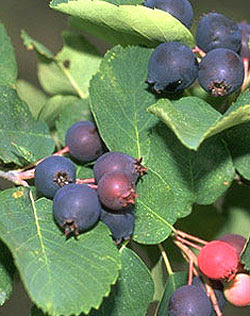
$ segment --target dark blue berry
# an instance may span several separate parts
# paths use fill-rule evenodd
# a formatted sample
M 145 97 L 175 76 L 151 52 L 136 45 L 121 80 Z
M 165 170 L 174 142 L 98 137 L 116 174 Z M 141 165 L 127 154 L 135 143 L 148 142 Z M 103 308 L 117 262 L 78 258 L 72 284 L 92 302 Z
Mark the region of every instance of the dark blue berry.
M 162 10 L 169 13 L 183 23 L 186 27 L 190 28 L 192 24 L 193 18 L 194 15 L 192 6 L 188 0 L 146 0 L 144 4 L 145 6 Z
M 102 204 L 107 208 L 116 211 L 126 208 L 128 205 L 136 203 L 134 201 L 137 196 L 135 189 L 135 185 L 133 181 L 131 181 L 131 177 L 125 173 L 121 172 L 110 172 L 112 173 L 107 173 L 102 176 L 98 183 L 98 188 L 97 190 L 99 198 Z
M 168 316 L 182 316 L 186 315 L 191 316 L 209 316 L 212 310 L 212 306 L 208 297 L 204 291 L 200 288 L 196 286 L 190 285 L 184 285 L 176 290 L 172 295 L 169 302 L 168 311 Z
M 210 280 L 210 282 L 211 284 L 217 299 L 218 304 L 221 311 L 222 311 L 225 306 L 227 302 L 224 296 L 223 291 L 223 286 L 221 282 L 219 281 L 214 280 Z M 193 280 L 192 285 L 196 286 L 200 288 L 206 293 L 206 289 L 204 284 L 200 277 L 195 277 Z M 210 315 L 207 316 L 216 316 L 216 313 L 212 307 L 212 310 Z
M 165 92 L 170 93 L 174 93 L 182 91 L 188 87 L 194 82 L 197 77 L 198 71 L 198 63 L 195 54 L 185 45 L 178 42 L 165 42 L 156 47 L 151 56 L 148 67 L 148 77 L 146 81 L 153 86 L 154 90 L 158 93 Z
M 71 126 L 66 133 L 66 137 L 65 142 L 69 149 L 70 154 L 76 159 L 82 162 L 89 162 L 94 160 L 100 156 L 104 151 L 104 147 L 101 139 L 96 128 L 95 124 L 89 121 L 79 121 Z
M 101 209 L 101 215 L 100 220 L 108 226 L 111 232 L 113 237 L 117 244 L 120 244 L 122 240 L 128 240 L 133 233 L 135 220 L 135 216 L 132 207 L 129 207 L 124 210 L 120 212 L 113 212 L 110 210 Z
M 240 56 L 243 58 L 245 58 L 250 59 L 250 49 L 249 45 L 250 35 L 250 24 L 247 24 L 247 22 L 240 22 L 242 23 L 238 23 L 238 25 L 242 35 L 241 48 L 239 52 Z
M 35 171 L 34 177 L 35 181 L 35 185 L 38 191 L 39 191 L 45 196 L 49 198 L 53 198 L 58 189 L 59 189 L 65 185 L 70 183 L 74 183 L 76 178 L 76 169 L 73 163 L 67 158 L 60 156 L 52 156 L 45 159 L 40 163 L 36 166 Z
M 66 236 L 73 234 L 76 236 L 81 232 L 85 231 L 89 229 L 96 224 L 100 216 L 101 207 L 96 190 L 92 189 L 86 185 L 78 184 L 70 184 L 58 190 L 53 200 L 53 216 L 55 221 L 64 232 Z
M 219 48 L 211 51 L 203 58 L 199 66 L 198 80 L 203 89 L 210 93 L 213 96 L 226 96 L 238 90 L 241 86 L 243 82 L 244 76 L 244 69 L 242 61 L 238 54 L 229 49 Z
M 124 153 L 120 152 L 108 152 L 99 157 L 96 161 L 93 169 L 95 178 L 97 183 L 98 183 L 101 177 L 106 173 L 121 171 L 127 173 L 128 175 L 131 174 L 132 179 L 135 183 L 139 175 L 143 175 L 144 172 L 145 174 L 146 169 L 140 164 L 141 160 L 142 159 L 135 159 L 128 155 Z
M 203 16 L 200 20 L 197 25 L 196 38 L 196 43 L 204 52 L 208 52 L 214 49 L 219 48 L 227 48 L 232 50 L 238 52 L 241 46 L 241 32 L 237 24 L 232 20 L 228 17 L 218 13 L 212 12 Z

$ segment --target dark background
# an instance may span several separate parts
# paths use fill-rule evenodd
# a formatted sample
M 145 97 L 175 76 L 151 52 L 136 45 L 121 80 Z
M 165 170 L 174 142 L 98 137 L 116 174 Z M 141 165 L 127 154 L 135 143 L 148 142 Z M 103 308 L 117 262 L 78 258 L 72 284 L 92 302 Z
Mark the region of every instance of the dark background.
M 48 5 L 50 0 L 0 0 L 0 20 L 5 26 L 14 46 L 19 69 L 19 78 L 28 80 L 38 86 L 39 85 L 36 76 L 36 57 L 34 53 L 27 51 L 24 47 L 20 38 L 20 31 L 23 29 L 35 39 L 41 42 L 50 49 L 55 52 L 59 50 L 63 43 L 60 37 L 60 32 L 67 28 L 67 16 L 51 10 Z M 250 12 L 250 0 L 191 0 L 195 13 L 195 21 L 196 23 L 201 13 L 206 13 L 212 10 L 215 10 L 220 13 L 227 15 L 236 21 L 249 20 Z M 31 303 L 25 292 L 19 279 L 16 277 L 14 292 L 10 300 L 2 307 L 0 307 L 0 316 L 28 316 L 30 312 Z M 250 316 L 250 308 L 235 308 L 228 306 L 222 316 Z M 108 47 L 105 43 L 92 39 L 100 48 L 103 52 Z M 193 30 L 196 28 L 194 22 Z

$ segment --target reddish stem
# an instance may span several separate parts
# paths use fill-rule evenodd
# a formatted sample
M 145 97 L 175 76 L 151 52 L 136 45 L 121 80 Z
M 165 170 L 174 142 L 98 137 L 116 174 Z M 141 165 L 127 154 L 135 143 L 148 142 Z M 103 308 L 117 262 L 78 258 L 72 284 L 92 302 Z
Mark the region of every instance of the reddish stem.
M 193 273 L 194 263 L 192 259 L 190 259 L 189 262 L 189 266 L 188 281 L 188 285 L 192 285 L 193 277 Z
M 93 189 L 97 189 L 99 187 L 97 185 L 93 184 L 88 184 L 89 187 Z
M 191 50 L 195 53 L 197 53 L 201 56 L 199 57 L 203 57 L 201 58 L 205 57 L 206 53 L 203 51 L 197 46 Z
M 69 152 L 69 148 L 70 147 L 66 146 L 57 152 L 52 155 L 54 156 L 62 156 L 64 154 Z
M 177 230 L 176 233 L 176 235 L 178 235 L 184 238 L 186 238 L 201 244 L 206 245 L 208 242 L 204 240 L 197 237 L 191 235 L 179 230 Z
M 84 184 L 95 183 L 95 181 L 96 183 L 95 178 L 87 178 L 85 179 L 76 179 L 76 183 L 79 184 Z
M 184 244 L 185 244 L 193 248 L 198 250 L 199 251 L 200 251 L 202 247 L 199 246 L 187 240 L 186 240 L 183 238 L 179 236 L 176 236 L 176 239 Z
M 241 89 L 241 91 L 244 91 L 247 87 L 248 80 L 249 70 L 248 72 L 249 68 L 249 59 L 247 58 L 242 58 L 244 69 L 244 79 Z

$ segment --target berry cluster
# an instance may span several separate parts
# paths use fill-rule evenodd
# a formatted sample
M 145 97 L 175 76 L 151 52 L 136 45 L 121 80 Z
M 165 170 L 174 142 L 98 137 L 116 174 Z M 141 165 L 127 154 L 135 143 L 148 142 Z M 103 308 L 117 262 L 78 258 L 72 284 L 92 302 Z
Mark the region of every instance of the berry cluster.
M 210 242 L 206 242 L 180 231 L 177 235 L 175 243 L 190 260 L 189 279 L 188 285 L 180 286 L 172 295 L 169 302 L 168 311 L 168 316 L 185 315 L 192 315 L 201 316 L 220 315 L 227 302 L 241 307 L 250 305 L 250 274 L 244 269 L 244 265 L 240 261 L 240 257 L 247 241 L 244 237 L 236 234 L 226 234 L 218 239 Z M 194 254 L 185 246 L 188 245 L 199 250 L 196 261 L 196 256 L 190 257 Z M 202 248 L 191 242 L 186 240 L 185 238 L 189 238 L 204 244 Z M 196 273 L 196 277 L 192 278 L 192 273 Z M 192 266 L 193 262 L 196 266 Z
M 177 42 L 165 42 L 156 47 L 151 56 L 148 67 L 148 75 L 146 82 L 153 87 L 153 91 L 157 93 L 178 93 L 191 86 L 193 82 L 197 79 L 201 87 L 211 95 L 215 97 L 222 96 L 227 96 L 237 91 L 242 87 L 244 80 L 247 76 L 250 56 L 250 50 L 248 44 L 248 40 L 250 32 L 250 25 L 244 22 L 237 24 L 227 16 L 214 12 L 202 16 L 197 25 L 196 42 L 198 47 L 192 50 L 184 44 Z M 145 6 L 162 10 L 169 13 L 181 21 L 187 28 L 191 26 L 193 18 L 193 12 L 191 4 L 186 0 L 146 0 L 144 4 Z M 200 61 L 193 52 L 198 52 L 201 57 Z
M 134 226 L 135 217 L 133 207 L 137 195 L 135 187 L 138 178 L 144 174 L 146 170 L 141 164 L 141 159 L 135 159 L 125 153 L 119 152 L 108 152 L 104 153 L 104 147 L 100 137 L 94 124 L 88 121 L 79 121 L 71 126 L 66 133 L 66 145 L 71 156 L 81 162 L 89 162 L 97 158 L 93 168 L 94 174 L 94 179 L 80 180 L 76 179 L 76 167 L 70 159 L 60 156 L 52 156 L 45 159 L 36 166 L 34 175 L 35 185 L 38 191 L 48 198 L 53 198 L 53 216 L 55 221 L 66 236 L 77 235 L 82 232 L 88 230 L 96 224 L 99 219 L 109 227 L 116 242 L 120 243 L 123 239 L 127 239 L 132 235 Z M 88 185 L 81 183 L 90 183 Z

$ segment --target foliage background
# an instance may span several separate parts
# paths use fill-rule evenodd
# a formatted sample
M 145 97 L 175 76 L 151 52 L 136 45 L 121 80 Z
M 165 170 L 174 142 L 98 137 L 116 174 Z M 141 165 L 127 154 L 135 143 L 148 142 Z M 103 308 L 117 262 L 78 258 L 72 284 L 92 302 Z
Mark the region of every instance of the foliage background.
M 36 58 L 35 54 L 26 50 L 20 38 L 20 32 L 23 28 L 29 34 L 41 42 L 50 49 L 55 52 L 59 50 L 62 45 L 62 40 L 59 33 L 67 28 L 67 17 L 48 8 L 49 0 L 10 0 L 0 2 L 0 20 L 5 26 L 14 46 L 19 69 L 19 78 L 25 79 L 32 82 L 36 85 L 39 86 L 36 76 Z M 212 0 L 208 1 L 202 0 L 191 0 L 195 13 L 195 21 L 197 21 L 201 13 L 209 11 L 213 9 L 230 17 L 237 21 L 249 19 L 249 0 Z M 10 301 L 0 308 L 0 316 L 28 316 L 31 304 L 17 276 L 14 292 Z M 91 41 L 97 45 L 104 52 L 109 46 L 105 43 L 92 38 Z M 239 315 L 239 309 L 228 308 L 223 315 L 227 316 Z M 241 309 L 240 315 L 245 316 L 249 315 L 250 308 Z M 7 184 L 0 182 L 0 190 Z M 147 256 L 142 246 L 141 254 Z M 193 27 L 195 30 L 195 22 Z

